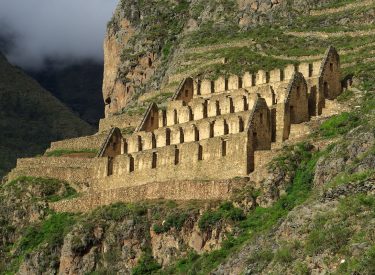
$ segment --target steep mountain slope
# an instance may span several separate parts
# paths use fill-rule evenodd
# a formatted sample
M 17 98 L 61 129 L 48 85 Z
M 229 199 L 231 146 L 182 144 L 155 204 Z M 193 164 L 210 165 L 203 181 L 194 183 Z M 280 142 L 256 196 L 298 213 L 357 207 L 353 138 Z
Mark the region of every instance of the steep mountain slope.
M 105 70 L 103 88 L 103 95 L 107 103 L 106 116 L 126 112 L 130 108 L 134 111 L 135 105 L 139 104 L 138 97 L 142 94 L 158 89 L 167 94 L 172 92 L 182 79 L 189 76 L 215 78 L 219 75 L 235 73 L 239 75 L 246 71 L 255 72 L 260 69 L 269 70 L 281 68 L 287 64 L 319 60 L 328 46 L 333 45 L 340 51 L 345 76 L 355 73 L 360 77 L 373 73 L 374 69 L 370 62 L 375 43 L 372 25 L 374 21 L 374 4 L 371 0 L 358 3 L 352 0 L 328 1 L 270 0 L 190 1 L 149 1 L 145 2 L 121 0 L 112 19 L 109 23 L 105 43 Z M 359 65 L 358 60 L 365 60 Z
M 0 232 L 3 237 L 0 243 L 0 273 L 43 274 L 80 274 L 84 273 L 105 274 L 209 274 L 268 274 L 272 273 L 301 274 L 321 273 L 346 274 L 373 274 L 374 259 L 374 243 L 375 147 L 375 133 L 374 92 L 354 91 L 340 97 L 350 106 L 362 106 L 354 111 L 333 116 L 322 121 L 308 122 L 314 131 L 303 143 L 291 144 L 281 150 L 268 166 L 269 178 L 260 189 L 248 188 L 239 191 L 230 202 L 192 202 L 154 201 L 132 204 L 119 203 L 99 208 L 88 213 L 80 214 L 56 213 L 49 207 L 50 203 L 77 196 L 76 192 L 68 183 L 49 179 L 21 178 L 0 187 Z M 265 197 L 269 201 L 264 205 Z
M 0 176 L 4 176 L 7 171 L 15 165 L 16 159 L 20 157 L 31 156 L 41 153 L 46 149 L 51 141 L 57 140 L 89 134 L 93 132 L 93 128 L 85 122 L 76 117 L 71 111 L 48 92 L 41 87 L 38 83 L 19 69 L 9 64 L 4 56 L 0 54 Z
M 65 66 L 61 68 L 52 61 L 41 70 L 28 72 L 28 74 L 38 81 L 42 86 L 75 112 L 79 115 L 79 117 L 94 126 L 97 126 L 99 121 L 104 115 L 104 103 L 102 93 L 103 63 L 87 60 L 76 64 Z
M 214 77 L 220 73 L 239 73 L 245 70 L 271 69 L 290 63 L 320 59 L 327 46 L 332 44 L 340 50 L 344 78 L 352 79 L 353 85 L 334 102 L 328 102 L 322 117 L 291 129 L 296 138 L 291 138 L 282 149 L 270 152 L 270 162 L 263 167 L 268 176 L 261 186 L 244 188 L 229 202 L 197 202 L 183 203 L 167 201 L 154 201 L 136 204 L 116 204 L 81 214 L 54 213 L 48 203 L 78 195 L 67 183 L 42 179 L 23 178 L 0 187 L 0 227 L 2 238 L 0 245 L 0 272 L 52 274 L 316 274 L 373 274 L 375 263 L 374 209 L 375 183 L 375 69 L 372 56 L 375 48 L 375 37 L 372 24 L 375 18 L 373 1 L 336 0 L 332 1 L 249 0 L 229 1 L 140 1 L 122 0 L 110 25 L 107 40 L 107 73 L 103 91 L 108 98 L 107 114 L 144 108 L 137 99 L 140 94 L 158 87 L 167 93 L 183 76 L 198 75 Z M 126 87 L 132 87 L 126 100 Z M 309 129 L 310 133 L 301 133 L 300 129 Z

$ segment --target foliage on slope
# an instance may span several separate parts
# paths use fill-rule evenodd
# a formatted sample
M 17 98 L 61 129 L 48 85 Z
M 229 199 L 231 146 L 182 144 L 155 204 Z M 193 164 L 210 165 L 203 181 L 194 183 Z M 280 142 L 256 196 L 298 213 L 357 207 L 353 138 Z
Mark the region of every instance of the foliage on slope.
M 99 121 L 104 115 L 104 104 L 101 91 L 102 91 L 103 65 L 94 61 L 87 60 L 80 63 L 60 68 L 51 61 L 51 64 L 45 68 L 37 71 L 27 72 L 42 85 L 45 89 L 49 91 L 62 102 L 78 114 L 81 119 L 96 127 Z
M 14 166 L 17 158 L 21 157 L 32 156 L 42 153 L 49 145 L 51 141 L 91 134 L 93 130 L 88 124 L 81 120 L 70 110 L 49 93 L 38 85 L 35 80 L 29 77 L 19 69 L 10 65 L 4 57 L 0 54 L 0 159 L 0 178 Z

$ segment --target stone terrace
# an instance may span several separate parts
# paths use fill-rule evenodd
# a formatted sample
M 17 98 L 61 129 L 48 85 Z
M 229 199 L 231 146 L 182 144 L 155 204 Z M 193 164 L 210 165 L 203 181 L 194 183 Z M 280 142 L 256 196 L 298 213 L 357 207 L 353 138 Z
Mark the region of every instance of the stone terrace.
M 163 190 L 155 190 L 153 183 L 158 182 L 157 186 L 161 187 L 169 184 L 179 188 L 178 181 L 200 182 L 200 186 L 206 180 L 210 180 L 210 188 L 215 190 L 215 182 L 222 186 L 224 181 L 238 177 L 246 178 L 255 168 L 268 161 L 259 156 L 269 157 L 266 150 L 271 150 L 272 143 L 280 144 L 289 138 L 289 134 L 298 135 L 291 131 L 291 126 L 309 121 L 311 117 L 321 114 L 327 100 L 333 99 L 341 93 L 340 59 L 335 49 L 330 46 L 321 62 L 303 63 L 298 66 L 290 65 L 283 70 L 277 69 L 267 72 L 262 70 L 254 74 L 246 73 L 241 76 L 222 76 L 215 80 L 186 78 L 180 85 L 166 109 L 159 109 L 156 104 L 151 104 L 142 119 L 135 120 L 117 117 L 101 122 L 101 128 L 106 131 L 93 136 L 53 143 L 49 151 L 64 149 L 78 150 L 93 147 L 99 151 L 97 158 L 92 159 L 84 158 L 74 159 L 67 157 L 46 157 L 18 160 L 17 167 L 9 175 L 10 180 L 25 175 L 57 178 L 89 187 L 89 189 L 100 205 L 108 201 L 98 193 L 121 189 L 122 194 L 127 194 L 126 187 L 137 193 L 134 188 L 143 188 L 141 193 L 148 194 L 146 198 L 154 198 L 155 193 L 162 197 L 173 199 L 170 188 L 164 189 L 167 193 L 163 195 Z M 132 135 L 123 135 L 120 128 L 136 125 L 140 121 Z M 174 192 L 179 195 L 175 199 L 181 199 L 181 189 Z M 127 199 L 115 196 L 116 200 L 122 201 Z M 213 192 L 213 199 L 218 199 L 217 193 Z M 134 196 L 129 196 L 134 202 Z M 224 198 L 229 194 L 222 194 Z

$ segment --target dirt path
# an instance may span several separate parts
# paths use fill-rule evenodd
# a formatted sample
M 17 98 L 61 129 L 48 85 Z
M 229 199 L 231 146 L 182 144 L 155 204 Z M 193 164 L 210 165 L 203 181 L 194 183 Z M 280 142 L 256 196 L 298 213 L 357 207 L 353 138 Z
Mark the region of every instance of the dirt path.
M 184 53 L 187 54 L 195 54 L 204 53 L 217 50 L 229 48 L 245 47 L 253 45 L 256 43 L 253 39 L 244 39 L 246 40 L 242 40 L 225 43 L 206 46 L 201 47 L 189 48 L 184 49 Z
M 347 5 L 335 8 L 331 8 L 318 10 L 312 10 L 309 15 L 316 16 L 331 14 L 337 13 L 350 10 L 357 8 L 359 8 L 369 6 L 375 3 L 375 1 L 373 0 L 369 0 L 365 1 L 360 1 L 353 3 L 347 4 Z
M 337 32 L 327 33 L 329 32 L 286 32 L 287 35 L 290 35 L 298 37 L 313 37 L 323 39 L 327 39 L 335 37 L 355 37 L 368 36 L 375 35 L 375 29 L 371 29 L 373 30 L 364 31 L 344 32 L 343 31 Z

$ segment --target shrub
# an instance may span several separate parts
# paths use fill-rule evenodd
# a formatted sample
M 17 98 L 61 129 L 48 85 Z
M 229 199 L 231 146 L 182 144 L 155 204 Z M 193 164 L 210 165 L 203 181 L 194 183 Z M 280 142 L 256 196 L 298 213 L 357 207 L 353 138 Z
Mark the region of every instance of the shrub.
M 186 213 L 173 213 L 168 216 L 164 222 L 163 225 L 158 224 L 154 224 L 153 229 L 156 232 L 154 233 L 160 234 L 166 232 L 168 232 L 171 228 L 175 228 L 178 230 L 180 230 L 184 224 L 188 216 Z
M 275 256 L 275 261 L 276 261 L 280 263 L 288 263 L 292 262 L 294 258 L 292 255 L 291 248 L 288 246 L 283 246 L 276 251 Z
M 144 216 L 147 212 L 147 210 L 143 205 L 135 204 L 114 203 L 114 204 L 107 206 L 106 206 L 99 208 L 93 212 L 93 216 L 95 216 L 108 220 L 120 221 L 129 216 L 134 217 Z
M 138 262 L 137 266 L 134 269 L 133 267 L 132 274 L 135 275 L 144 275 L 151 274 L 155 271 L 159 270 L 161 267 L 161 265 L 157 263 L 153 257 L 152 256 L 150 251 L 147 251 L 146 253 L 145 251 Z
M 340 102 L 345 102 L 349 100 L 354 97 L 354 92 L 351 90 L 347 90 L 342 93 L 342 94 L 337 97 L 337 100 Z
M 70 186 L 67 182 L 56 179 L 49 178 L 29 177 L 20 177 L 0 187 L 1 188 L 8 188 L 12 189 L 12 193 L 17 195 L 19 198 L 23 192 L 28 192 L 32 190 L 34 200 L 44 200 L 48 201 L 53 202 L 74 197 L 78 194 L 76 190 Z
M 294 270 L 295 274 L 300 275 L 309 275 L 310 273 L 309 269 L 306 263 L 305 263 L 298 261 L 294 264 Z
M 315 227 L 310 233 L 307 239 L 306 248 L 307 252 L 311 255 L 315 255 L 321 253 L 325 250 L 329 250 L 336 253 L 343 247 L 347 244 L 352 233 L 348 225 L 343 222 L 339 223 L 332 224 L 328 222 L 322 225 L 323 224 L 318 223 Z
M 240 221 L 244 219 L 245 219 L 245 215 L 242 209 L 234 207 L 232 203 L 230 202 L 225 202 L 221 204 L 217 210 L 210 210 L 204 213 L 198 222 L 198 225 L 201 230 L 206 230 L 212 227 L 217 224 L 224 219 L 232 221 Z
M 65 234 L 69 231 L 76 221 L 75 215 L 66 213 L 55 213 L 48 219 L 37 225 L 34 225 L 26 229 L 25 233 L 19 244 L 18 249 L 20 251 L 23 253 L 27 253 L 32 251 L 40 245 L 47 242 L 49 246 L 54 247 L 59 246 L 62 244 Z
M 247 261 L 249 263 L 256 263 L 267 262 L 271 262 L 274 257 L 272 250 L 268 249 L 261 249 L 253 252 L 250 256 Z

